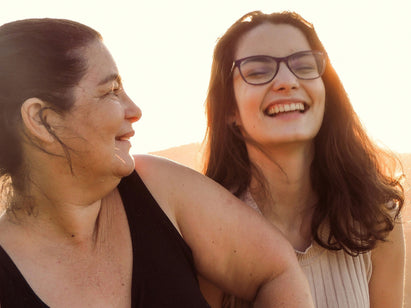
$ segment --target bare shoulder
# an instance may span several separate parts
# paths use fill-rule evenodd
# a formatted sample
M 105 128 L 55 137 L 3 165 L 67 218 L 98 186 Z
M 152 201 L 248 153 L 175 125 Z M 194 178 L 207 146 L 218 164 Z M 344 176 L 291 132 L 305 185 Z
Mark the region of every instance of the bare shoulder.
M 403 229 L 402 223 L 400 221 L 395 224 L 394 228 L 389 234 L 385 242 L 380 242 L 371 253 L 373 269 L 371 279 L 369 284 L 371 307 L 402 307 L 404 286 L 405 254 L 405 247 Z
M 196 171 L 186 166 L 180 164 L 169 159 L 153 155 L 146 154 L 134 155 L 135 165 L 135 169 L 147 186 L 154 192 L 159 189 L 163 192 L 179 190 L 180 191 L 188 190 L 199 185 L 215 185 L 216 183 L 210 179 Z
M 165 158 L 147 154 L 134 155 L 135 165 L 135 169 L 155 200 L 171 221 L 180 232 L 176 219 L 176 207 L 180 204 L 190 201 L 188 192 L 199 186 L 199 182 L 206 177 L 199 173 L 185 166 Z
M 158 163 L 171 162 L 171 161 L 165 158 L 159 156 L 148 154 L 134 154 L 133 157 L 135 161 L 136 168 L 141 167 L 148 163 L 148 164 L 153 163 L 153 164 Z
M 176 173 L 180 174 L 181 173 L 197 173 L 197 172 L 185 166 L 173 161 L 166 158 L 148 154 L 140 154 L 138 155 L 134 155 L 135 168 L 138 173 L 144 177 L 150 178 L 150 176 L 162 175 L 172 171 L 173 173 L 168 175 L 172 176 Z
M 402 259 L 404 255 L 405 240 L 404 237 L 403 224 L 401 220 L 398 220 L 395 224 L 393 229 L 387 237 L 385 242 L 379 242 L 376 247 L 376 248 L 372 250 L 372 255 L 373 263 L 386 263 L 390 264 L 388 258 L 397 258 Z
M 144 171 L 149 169 L 152 167 L 158 166 L 160 164 L 167 164 L 168 160 L 164 158 L 158 156 L 147 154 L 139 154 L 137 155 L 133 155 L 133 156 L 135 163 L 135 168 L 137 172 L 144 172 Z

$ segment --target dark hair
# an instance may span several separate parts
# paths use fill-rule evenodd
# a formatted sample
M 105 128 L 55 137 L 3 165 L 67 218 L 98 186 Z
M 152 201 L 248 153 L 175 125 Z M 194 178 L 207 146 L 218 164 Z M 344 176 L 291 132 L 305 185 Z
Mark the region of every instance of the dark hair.
M 312 185 L 318 197 L 318 201 L 313 218 L 311 231 L 314 238 L 321 246 L 333 250 L 343 249 L 348 253 L 354 255 L 368 251 L 375 247 L 377 240 L 385 240 L 387 233 L 391 231 L 404 203 L 403 189 L 399 180 L 382 158 L 384 153 L 373 145 L 362 126 L 336 73 L 327 57 L 326 70 L 322 77 L 326 91 L 325 111 L 322 126 L 314 141 L 315 153 L 311 168 Z M 244 139 L 237 129 L 230 124 L 230 119 L 236 108 L 231 69 L 238 43 L 244 34 L 264 23 L 287 24 L 296 27 L 305 35 L 312 49 L 326 52 L 312 25 L 296 13 L 288 12 L 265 14 L 257 11 L 246 14 L 234 23 L 218 41 L 214 53 L 210 81 L 206 103 L 207 123 L 207 132 L 204 142 L 205 146 L 204 173 L 227 188 L 232 189 L 237 196 L 244 192 L 250 184 L 252 175 L 257 169 L 249 160 Z M 322 227 L 329 225 L 329 233 L 326 237 L 320 236 Z M 387 154 L 388 158 L 395 162 L 395 157 Z
M 69 20 L 44 18 L 46 19 L 29 19 L 16 21 L 4 24 L 0 28 L 0 146 L 0 176 L 2 180 L 2 194 L 8 194 L 16 190 L 22 191 L 24 187 L 24 177 L 22 149 L 22 129 L 21 106 L 26 99 L 34 97 L 47 102 L 49 108 L 60 114 L 69 111 L 74 104 L 73 89 L 85 74 L 88 65 L 78 50 L 95 40 L 101 40 L 101 35 L 94 30 L 82 24 Z M 67 156 L 69 151 L 52 131 L 43 117 L 43 123 L 50 133 L 60 142 Z

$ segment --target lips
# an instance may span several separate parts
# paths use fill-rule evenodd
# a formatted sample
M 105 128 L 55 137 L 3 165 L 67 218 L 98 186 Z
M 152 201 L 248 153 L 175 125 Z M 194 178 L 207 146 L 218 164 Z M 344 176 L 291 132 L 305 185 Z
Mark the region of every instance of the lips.
M 308 105 L 302 102 L 283 102 L 285 103 L 280 103 L 270 104 L 264 111 L 264 113 L 268 116 L 273 117 L 278 115 L 281 114 L 292 112 L 297 112 L 304 113 L 309 107 Z
M 121 135 L 116 136 L 115 140 L 116 139 L 118 141 L 129 141 L 130 138 L 134 136 L 135 132 L 134 131 L 130 131 L 126 133 Z

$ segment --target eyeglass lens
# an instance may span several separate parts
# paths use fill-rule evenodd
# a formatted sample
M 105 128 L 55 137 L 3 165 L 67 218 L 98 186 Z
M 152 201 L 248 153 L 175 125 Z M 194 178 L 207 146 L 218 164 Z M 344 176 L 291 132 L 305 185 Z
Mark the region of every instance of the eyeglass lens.
M 239 68 L 242 75 L 246 82 L 253 84 L 262 84 L 270 82 L 276 75 L 281 61 L 279 61 L 272 57 L 268 56 L 254 56 L 256 57 L 251 57 L 242 61 Z M 291 55 L 283 60 L 294 75 L 301 79 L 314 79 L 319 77 L 323 72 L 324 66 L 324 62 L 322 54 L 318 53 L 306 52 L 308 53 L 299 53 Z

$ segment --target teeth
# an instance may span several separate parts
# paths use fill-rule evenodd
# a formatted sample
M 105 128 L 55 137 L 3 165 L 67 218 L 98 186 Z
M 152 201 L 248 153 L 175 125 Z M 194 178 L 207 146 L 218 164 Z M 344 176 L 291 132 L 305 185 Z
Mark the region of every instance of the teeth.
M 298 110 L 303 111 L 305 110 L 305 107 L 303 103 L 299 103 L 295 104 L 295 106 L 296 109 L 294 110 Z
M 266 111 L 266 114 L 270 116 L 285 112 L 302 111 L 306 110 L 303 103 L 292 103 L 290 104 L 277 104 L 268 108 Z

